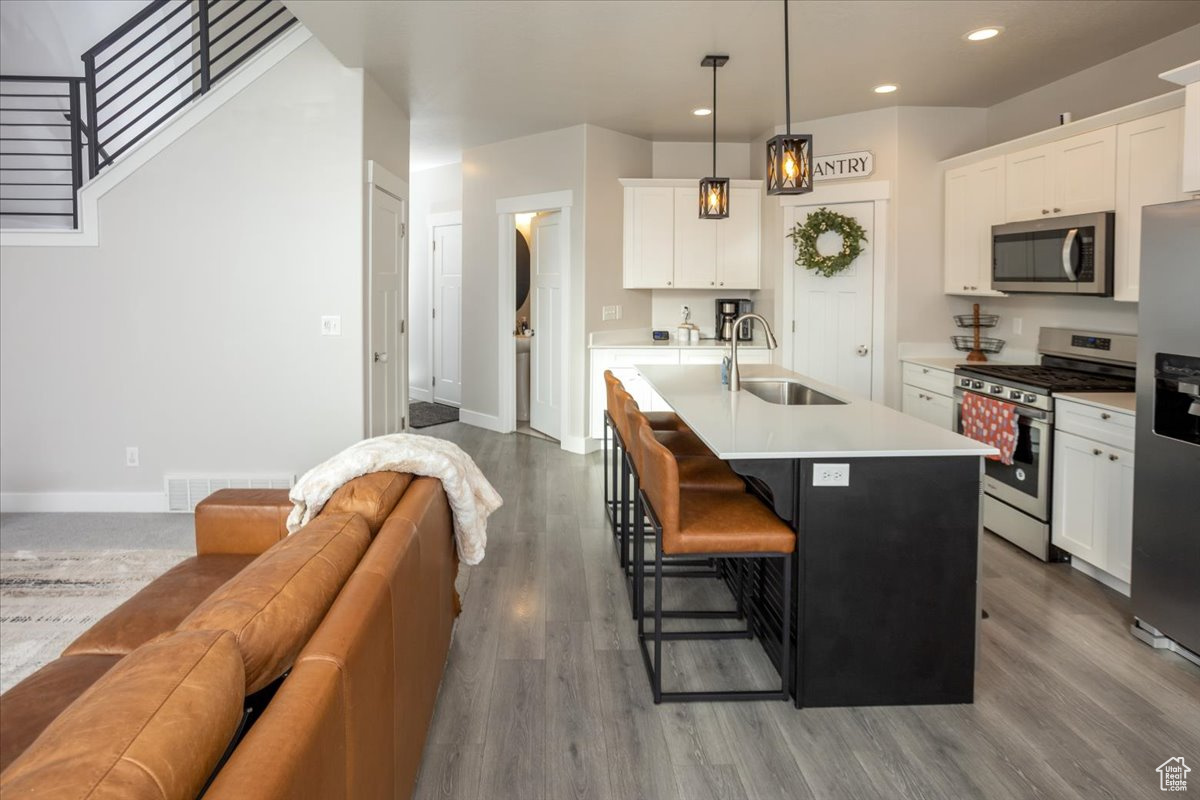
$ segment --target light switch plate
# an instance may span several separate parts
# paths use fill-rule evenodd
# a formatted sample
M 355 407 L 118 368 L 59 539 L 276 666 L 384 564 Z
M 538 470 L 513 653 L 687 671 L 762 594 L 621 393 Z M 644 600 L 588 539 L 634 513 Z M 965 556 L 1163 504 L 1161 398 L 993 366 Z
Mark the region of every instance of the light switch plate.
M 140 463 L 139 448 L 135 446 L 127 446 L 125 449 L 125 465 L 128 467 L 138 467 Z
M 622 306 L 618 305 L 606 305 L 602 307 L 602 321 L 620 320 L 622 317 Z
M 815 463 L 813 467 L 813 486 L 849 486 L 849 463 Z
M 331 316 L 321 316 L 321 334 L 327 336 L 340 336 L 341 332 L 340 315 L 335 315 Z

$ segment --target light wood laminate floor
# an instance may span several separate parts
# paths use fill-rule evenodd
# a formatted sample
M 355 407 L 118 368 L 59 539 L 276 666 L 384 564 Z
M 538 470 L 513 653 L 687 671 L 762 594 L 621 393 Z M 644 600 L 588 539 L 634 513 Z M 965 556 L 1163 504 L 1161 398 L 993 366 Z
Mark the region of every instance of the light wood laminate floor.
M 465 596 L 424 756 L 416 797 L 471 800 L 592 798 L 688 800 L 707 798 L 989 798 L 1114 798 L 1160 797 L 1156 766 L 1179 755 L 1194 769 L 1191 791 L 1200 791 L 1200 669 L 1174 654 L 1153 650 L 1131 637 L 1129 601 L 1064 565 L 1043 565 L 989 534 L 984 544 L 982 650 L 974 705 L 797 710 L 785 703 L 653 705 L 602 507 L 600 453 L 585 457 L 564 453 L 552 442 L 516 435 L 503 436 L 455 423 L 422 431 L 456 441 L 476 459 L 507 503 L 490 521 L 487 559 L 464 575 Z M 669 644 L 665 688 L 772 678 L 755 643 Z M 682 581 L 687 601 L 720 604 L 729 598 L 714 582 Z

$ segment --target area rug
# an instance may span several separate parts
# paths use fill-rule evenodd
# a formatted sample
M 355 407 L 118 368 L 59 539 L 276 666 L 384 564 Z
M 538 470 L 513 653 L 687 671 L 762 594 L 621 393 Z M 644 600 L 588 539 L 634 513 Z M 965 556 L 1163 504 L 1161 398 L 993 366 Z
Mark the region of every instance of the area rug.
M 19 550 L 0 553 L 0 692 L 4 691 L 59 655 L 66 646 L 99 619 L 156 577 L 187 557 L 187 552 L 162 550 L 80 551 L 55 551 L 37 552 Z
M 410 413 L 410 427 L 415 428 L 423 428 L 459 420 L 459 409 L 438 403 L 420 402 L 411 402 L 409 407 Z

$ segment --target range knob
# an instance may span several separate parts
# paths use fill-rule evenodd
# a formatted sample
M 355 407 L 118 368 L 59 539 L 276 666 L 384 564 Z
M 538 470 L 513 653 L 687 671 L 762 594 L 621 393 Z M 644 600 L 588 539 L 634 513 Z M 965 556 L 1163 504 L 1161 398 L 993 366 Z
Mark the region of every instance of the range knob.
M 965 388 L 970 388 L 971 384 L 971 379 L 967 378 L 960 378 L 959 385 Z
M 1003 393 L 1004 387 L 997 385 L 991 385 L 989 389 L 990 393 L 998 395 Z
M 1030 403 L 1035 403 L 1037 400 L 1037 395 L 1032 393 L 1025 393 L 1024 398 L 1025 402 Z
M 1022 392 L 1018 390 L 1010 390 L 1009 394 L 1009 398 L 1013 400 L 1022 400 Z
M 971 383 L 971 388 L 976 389 L 982 389 L 984 386 L 984 381 L 976 380 Z

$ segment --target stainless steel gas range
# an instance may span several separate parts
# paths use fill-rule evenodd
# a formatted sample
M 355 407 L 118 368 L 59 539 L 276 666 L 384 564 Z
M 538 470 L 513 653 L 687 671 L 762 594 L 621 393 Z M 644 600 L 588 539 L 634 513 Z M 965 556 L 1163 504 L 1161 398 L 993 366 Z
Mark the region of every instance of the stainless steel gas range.
M 1054 328 L 1041 328 L 1039 334 L 1040 364 L 963 364 L 955 370 L 956 427 L 962 433 L 961 407 L 964 393 L 971 392 L 999 399 L 1013 405 L 1018 418 L 1018 438 L 1011 466 L 987 459 L 985 469 L 984 526 L 1045 562 L 1056 557 L 1050 542 L 1054 399 L 1055 392 L 1133 391 L 1136 356 L 1136 335 Z

